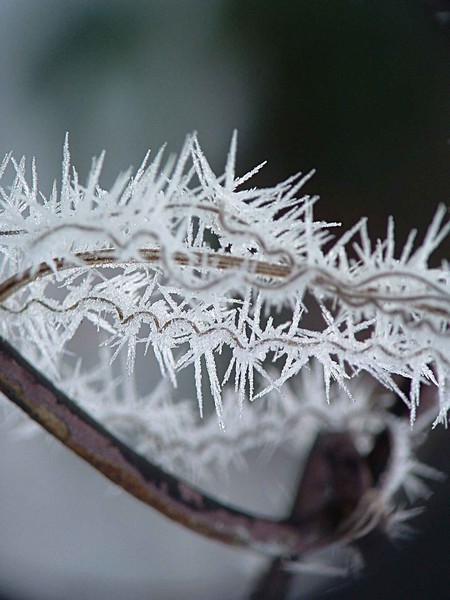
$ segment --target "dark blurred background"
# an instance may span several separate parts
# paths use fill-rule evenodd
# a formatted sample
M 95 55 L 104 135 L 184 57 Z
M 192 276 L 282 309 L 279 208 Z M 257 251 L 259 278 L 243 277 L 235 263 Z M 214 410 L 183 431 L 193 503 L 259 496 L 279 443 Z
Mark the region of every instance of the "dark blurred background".
M 388 214 L 394 215 L 400 245 L 413 226 L 423 234 L 439 203 L 448 203 L 449 181 L 450 2 L 429 0 L 280 0 L 273 2 L 250 0 L 73 0 L 69 3 L 61 0 L 1 0 L 0 5 L 0 155 L 12 149 L 16 157 L 36 155 L 41 186 L 47 191 L 59 173 L 64 132 L 69 131 L 72 156 L 83 182 L 93 156 L 108 150 L 102 182 L 107 186 L 130 164 L 138 166 L 148 148 L 156 149 L 166 141 L 170 151 L 178 151 L 186 133 L 195 130 L 214 169 L 222 170 L 233 128 L 239 131 L 238 171 L 242 173 L 265 159 L 269 161 L 254 183 L 269 186 L 298 171 L 318 170 L 305 191 L 322 196 L 316 210 L 317 217 L 349 226 L 362 216 L 369 216 L 372 236 L 384 236 Z M 202 540 L 159 518 L 130 498 L 105 496 L 107 485 L 76 459 L 46 443 L 44 434 L 16 441 L 5 418 L 0 424 L 0 587 L 9 598 L 39 599 L 192 598 L 244 598 L 264 560 Z M 412 598 L 404 582 L 419 579 L 416 598 L 444 598 L 450 526 L 448 484 L 432 484 L 436 494 L 424 523 L 427 538 L 411 546 L 399 567 L 383 566 L 382 577 L 344 592 L 346 598 Z M 436 431 L 426 453 L 426 459 L 447 470 L 448 433 Z M 450 256 L 446 246 L 434 260 Z

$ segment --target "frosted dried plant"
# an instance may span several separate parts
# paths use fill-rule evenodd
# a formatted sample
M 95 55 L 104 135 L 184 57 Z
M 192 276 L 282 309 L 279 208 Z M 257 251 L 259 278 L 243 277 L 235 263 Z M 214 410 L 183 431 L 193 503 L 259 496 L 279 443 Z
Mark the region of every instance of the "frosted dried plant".
M 14 168 L 13 185 L 0 188 L 0 248 L 4 257 L 0 267 L 0 324 L 2 335 L 59 387 L 58 391 L 4 342 L 0 363 L 3 391 L 41 424 L 109 477 L 166 514 L 216 538 L 276 554 L 291 555 L 331 543 L 354 540 L 381 524 L 389 530 L 402 520 L 393 512 L 395 496 L 401 488 L 414 495 L 425 492 L 420 477 L 436 475 L 414 458 L 415 449 L 432 423 L 447 423 L 450 364 L 450 300 L 448 264 L 430 269 L 428 259 L 450 232 L 445 206 L 439 207 L 422 243 L 416 247 L 414 230 L 399 253 L 395 250 L 393 220 L 389 219 L 386 238 L 371 244 L 365 218 L 336 239 L 333 233 L 338 224 L 313 220 L 313 207 L 317 199 L 300 192 L 311 174 L 298 174 L 271 188 L 248 188 L 248 181 L 263 165 L 240 177 L 235 174 L 236 134 L 232 140 L 223 176 L 214 175 L 194 135 L 187 138 L 179 156 L 163 161 L 163 148 L 148 165 L 148 155 L 133 177 L 129 171 L 119 176 L 109 192 L 98 184 L 104 156 L 94 162 L 85 187 L 80 183 L 65 142 L 61 188 L 54 186 L 48 198 L 39 192 L 34 160 L 28 182 L 25 161 L 6 156 L 0 170 L 1 178 Z M 357 461 L 358 494 L 350 500 L 352 511 L 343 510 L 339 526 L 311 525 L 307 507 L 298 499 L 297 516 L 275 523 L 224 507 L 139 457 L 77 407 L 83 407 L 148 459 L 176 475 L 199 477 L 206 467 L 223 469 L 250 448 L 281 445 L 327 465 L 328 490 L 316 504 L 326 506 L 328 499 L 332 469 L 324 447 L 343 448 Z M 103 365 L 89 372 L 67 352 L 73 337 L 87 321 L 101 333 Z M 172 385 L 159 385 L 153 393 L 139 398 L 131 376 L 139 349 L 154 352 L 162 375 Z M 191 403 L 172 402 L 169 389 L 177 384 L 177 372 L 191 367 L 199 406 L 196 415 Z M 389 457 L 378 474 L 366 464 L 383 431 L 389 436 Z M 126 370 L 117 386 L 109 363 L 127 352 Z M 409 408 L 410 421 L 395 417 L 389 409 L 397 397 Z M 201 419 L 211 398 L 218 419 Z M 45 398 L 30 397 L 32 387 L 39 384 L 47 389 Z M 311 310 L 320 315 L 312 328 L 308 320 Z M 300 488 L 307 486 L 308 461 Z M 29 376 L 30 390 L 20 383 Z M 75 406 L 61 390 L 78 401 Z

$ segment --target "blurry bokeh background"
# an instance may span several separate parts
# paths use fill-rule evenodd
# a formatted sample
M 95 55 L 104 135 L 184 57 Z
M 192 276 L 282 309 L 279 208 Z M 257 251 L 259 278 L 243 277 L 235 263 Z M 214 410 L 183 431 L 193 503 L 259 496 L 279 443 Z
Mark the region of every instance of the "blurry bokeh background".
M 361 216 L 369 216 L 372 235 L 383 236 L 388 214 L 394 215 L 400 244 L 412 226 L 423 234 L 439 203 L 448 203 L 449 188 L 450 58 L 449 13 L 446 1 L 396 0 L 280 0 L 273 2 L 250 0 L 39 0 L 0 0 L 0 155 L 12 150 L 15 156 L 37 156 L 40 185 L 47 192 L 59 174 L 64 134 L 69 131 L 72 160 L 84 180 L 93 156 L 107 150 L 102 182 L 106 188 L 130 164 L 138 167 L 146 151 L 167 142 L 169 151 L 178 151 L 187 132 L 196 131 L 214 170 L 222 169 L 233 128 L 239 131 L 238 171 L 244 172 L 267 158 L 268 162 L 254 184 L 270 185 L 298 171 L 319 171 L 307 185 L 307 193 L 320 193 L 317 216 L 349 226 Z M 11 419 L 0 414 L 0 596 L 33 600 L 216 598 L 244 598 L 264 561 L 258 557 L 206 541 L 163 519 L 125 494 L 112 494 L 112 487 L 87 466 L 41 434 L 24 439 L 11 432 Z M 242 485 L 242 496 L 261 495 L 260 486 L 276 485 L 276 473 L 231 474 L 227 485 Z M 448 438 L 436 431 L 434 465 L 443 455 Z M 442 491 L 437 485 L 436 511 L 448 504 Z M 437 558 L 445 547 L 434 544 Z M 449 257 L 448 247 L 435 258 Z

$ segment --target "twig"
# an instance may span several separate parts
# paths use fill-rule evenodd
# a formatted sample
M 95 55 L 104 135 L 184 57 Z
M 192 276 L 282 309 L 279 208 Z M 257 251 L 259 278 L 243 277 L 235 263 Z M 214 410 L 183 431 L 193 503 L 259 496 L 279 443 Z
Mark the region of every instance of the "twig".
M 312 521 L 324 537 L 328 537 L 344 526 L 349 518 L 360 504 L 365 494 L 373 488 L 373 478 L 367 459 L 361 456 L 355 447 L 350 435 L 346 433 L 331 433 L 319 433 L 319 435 L 312 449 L 300 480 L 296 496 L 287 523 L 294 524 L 301 528 L 304 523 Z M 271 561 L 266 572 L 260 577 L 251 596 L 251 600 L 282 600 L 287 597 L 295 574 L 286 569 L 286 561 L 281 557 L 277 557 Z
M 271 555 L 292 555 L 319 548 L 336 540 L 332 531 L 325 533 L 314 519 L 299 523 L 276 521 L 255 516 L 216 501 L 183 481 L 165 472 L 129 448 L 86 413 L 21 356 L 9 343 L 0 338 L 0 390 L 14 403 L 61 442 L 105 476 L 140 500 L 149 505 L 168 517 L 198 533 L 225 543 L 248 548 Z

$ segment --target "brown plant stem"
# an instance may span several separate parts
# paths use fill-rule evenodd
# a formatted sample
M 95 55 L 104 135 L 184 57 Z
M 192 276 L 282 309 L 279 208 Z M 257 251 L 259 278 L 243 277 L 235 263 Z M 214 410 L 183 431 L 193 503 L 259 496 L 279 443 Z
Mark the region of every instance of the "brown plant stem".
M 278 521 L 262 518 L 231 507 L 209 497 L 202 492 L 154 465 L 125 445 L 72 401 L 29 363 L 6 341 L 0 338 L 0 390 L 13 402 L 57 439 L 109 479 L 139 499 L 173 520 L 204 536 L 229 544 L 248 548 L 271 555 L 292 555 L 319 548 L 336 540 L 336 534 L 331 531 L 324 532 L 322 526 L 315 518 L 301 523 Z
M 93 252 L 81 252 L 76 254 L 79 264 L 62 259 L 54 259 L 52 269 L 49 264 L 43 263 L 36 269 L 28 269 L 22 273 L 9 278 L 0 285 L 0 302 L 5 300 L 11 295 L 37 279 L 51 274 L 56 271 L 85 266 L 98 267 L 114 265 L 120 266 L 124 264 L 128 265 L 137 264 L 143 265 L 147 264 L 157 264 L 161 262 L 161 251 L 157 249 L 139 249 L 141 260 L 129 259 L 122 261 L 113 255 L 111 250 L 100 250 Z M 200 252 L 194 253 L 195 262 L 186 254 L 178 252 L 172 257 L 175 263 L 181 266 L 190 266 L 195 268 L 206 267 L 223 270 L 236 268 L 248 262 L 250 266 L 250 273 L 268 276 L 275 278 L 287 278 L 291 273 L 292 269 L 289 265 L 274 264 L 264 261 L 248 260 L 241 257 L 216 253 L 207 254 Z
M 414 303 L 416 309 L 442 317 L 450 318 L 450 294 L 440 286 L 425 279 L 415 273 L 400 270 L 387 273 L 379 273 L 363 278 L 359 282 L 345 283 L 337 281 L 335 277 L 320 267 L 310 267 L 293 263 L 282 264 L 235 256 L 230 254 L 215 252 L 195 251 L 189 255 L 182 252 L 175 252 L 169 259 L 179 266 L 188 266 L 194 269 L 211 269 L 221 272 L 244 268 L 248 276 L 260 275 L 279 281 L 275 287 L 288 285 L 293 279 L 305 276 L 309 271 L 312 276 L 308 285 L 317 285 L 325 289 L 348 306 L 355 307 L 371 305 L 388 315 L 400 317 L 405 323 L 418 328 L 417 324 L 411 324 L 409 314 L 400 308 L 387 308 L 383 303 L 402 302 L 409 301 Z M 94 252 L 80 252 L 75 255 L 75 260 L 54 259 L 51 264 L 45 263 L 34 269 L 28 269 L 10 277 L 0 284 L 0 302 L 4 302 L 12 295 L 35 280 L 63 270 L 85 266 L 91 267 L 157 264 L 162 264 L 170 273 L 170 268 L 164 251 L 159 248 L 147 249 L 142 247 L 139 251 L 139 259 L 119 259 L 114 254 L 114 250 L 98 250 Z M 429 292 L 413 295 L 380 293 L 376 287 L 377 281 L 386 277 L 399 279 L 412 278 L 429 288 Z M 207 289 L 214 286 L 214 282 L 206 282 L 197 289 Z M 427 324 L 430 329 L 436 329 L 426 319 L 422 319 L 422 325 Z M 267 285 L 259 284 L 255 286 L 264 289 Z M 193 287 L 192 292 L 198 288 Z
M 322 432 L 318 436 L 309 456 L 298 485 L 297 493 L 287 522 L 301 527 L 305 522 L 314 522 L 324 537 L 329 537 L 331 533 L 341 529 L 344 531 L 349 520 L 365 495 L 373 488 L 374 482 L 368 460 L 358 452 L 350 435 L 346 433 Z M 295 574 L 286 569 L 286 560 L 282 557 L 275 557 L 269 564 L 267 569 L 258 580 L 251 595 L 251 600 L 282 600 L 288 596 Z

